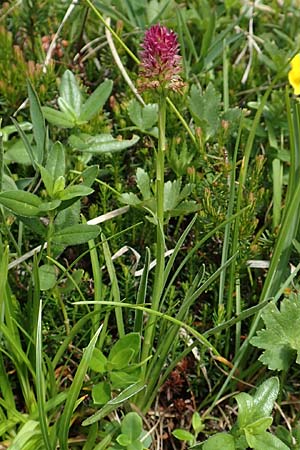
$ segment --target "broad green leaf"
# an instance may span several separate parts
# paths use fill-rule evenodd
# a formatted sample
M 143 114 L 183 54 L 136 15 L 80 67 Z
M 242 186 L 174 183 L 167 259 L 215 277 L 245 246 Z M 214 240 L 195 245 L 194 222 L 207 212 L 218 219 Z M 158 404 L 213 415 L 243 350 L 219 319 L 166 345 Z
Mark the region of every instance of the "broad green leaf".
M 144 448 L 144 447 L 141 441 L 140 440 L 136 440 L 134 441 L 129 444 L 128 443 L 127 450 L 143 450 Z
M 38 96 L 31 83 L 28 79 L 27 84 L 28 94 L 30 105 L 30 114 L 33 127 L 33 134 L 35 139 L 36 147 L 36 160 L 39 164 L 43 164 L 45 149 L 46 137 L 46 133 L 45 120 L 43 114 Z
M 65 177 L 61 175 L 55 181 L 53 187 L 53 196 L 57 195 L 64 190 L 65 186 Z
M 128 148 L 134 145 L 139 141 L 139 137 L 134 134 L 131 140 L 121 140 L 113 138 L 110 134 L 104 134 L 92 136 L 85 134 L 81 134 L 78 136 L 71 135 L 69 139 L 69 144 L 78 150 L 82 152 L 95 153 L 109 153 L 118 152 Z
M 81 112 L 82 100 L 82 95 L 76 78 L 70 70 L 66 70 L 63 75 L 61 79 L 61 83 L 59 89 L 60 95 L 65 101 L 74 111 L 77 117 L 79 117 Z
M 53 178 L 51 173 L 45 168 L 43 166 L 39 165 L 40 172 L 41 174 L 42 180 L 46 189 L 47 193 L 51 198 L 53 194 L 54 181 L 54 178 Z
M 135 206 L 141 205 L 142 202 L 136 194 L 132 193 L 125 193 L 121 194 L 120 198 L 122 202 L 128 205 Z
M 111 398 L 111 393 L 110 384 L 106 381 L 95 384 L 92 389 L 92 394 L 93 402 L 98 405 L 102 405 L 107 403 Z
M 137 185 L 142 195 L 144 200 L 148 200 L 151 196 L 150 181 L 149 175 L 141 168 L 137 168 L 136 175 Z
M 193 201 L 185 201 L 183 202 L 182 202 L 175 208 L 169 211 L 169 216 L 173 217 L 186 215 L 195 212 L 199 211 L 201 209 L 201 205 L 200 205 Z
M 205 427 L 202 421 L 200 414 L 196 411 L 193 413 L 192 420 L 192 425 L 193 429 L 197 434 L 202 431 L 203 431 Z
M 48 155 L 47 160 L 45 167 L 46 169 L 51 175 L 54 180 L 65 175 L 65 150 L 63 145 L 59 142 L 55 142 L 51 148 Z
M 81 197 L 89 195 L 94 191 L 93 189 L 89 187 L 82 184 L 78 185 L 73 185 L 69 186 L 65 189 L 58 192 L 57 195 L 58 196 L 60 200 L 69 200 L 77 197 Z
M 269 420 L 279 391 L 279 382 L 277 377 L 271 377 L 260 385 L 255 392 L 253 396 L 243 392 L 235 396 L 235 398 L 238 404 L 238 424 L 240 428 L 244 428 L 248 426 L 253 426 L 253 424 L 260 420 Z
M 270 433 L 266 432 L 265 432 L 258 434 L 252 434 L 246 431 L 245 430 L 245 434 L 247 442 L 250 447 L 255 450 L 290 450 L 290 448 L 285 445 L 280 439 Z M 208 449 L 203 449 L 206 450 Z
M 80 213 L 80 201 L 78 200 L 75 202 L 70 206 L 60 211 L 59 212 L 56 217 L 54 222 L 55 224 L 56 229 L 59 230 L 79 223 Z
M 191 443 L 194 439 L 194 438 L 193 434 L 183 429 L 174 429 L 176 430 L 172 431 L 172 435 L 176 437 L 178 439 L 184 441 L 191 441 Z
M 158 119 L 158 104 L 149 104 L 142 106 L 136 99 L 132 99 L 128 106 L 128 113 L 131 120 L 140 130 L 144 131 L 149 130 L 154 126 Z
M 177 205 L 179 201 L 179 197 L 181 185 L 181 181 L 179 180 L 176 180 L 172 181 L 167 181 L 164 186 L 165 186 L 164 191 L 164 210 L 167 211 L 174 209 Z
M 32 177 L 28 177 L 26 178 L 21 178 L 17 179 L 15 183 L 18 189 L 21 190 L 26 190 L 26 189 L 34 180 L 34 178 Z
M 51 211 L 58 208 L 61 204 L 62 203 L 61 200 L 57 199 L 53 199 L 55 200 L 47 202 L 43 201 L 41 204 L 39 208 L 41 212 L 41 213 L 45 214 L 46 212 Z
M 83 185 L 87 186 L 91 186 L 95 180 L 99 172 L 99 166 L 97 165 L 94 165 L 87 167 L 81 174 L 80 178 L 82 182 Z
M 15 182 L 11 177 L 4 173 L 3 172 L 2 186 L 2 190 L 3 192 L 6 191 L 18 190 L 18 188 Z
M 219 120 L 221 101 L 221 96 L 215 89 L 213 84 L 209 83 L 207 87 L 205 92 L 201 92 L 195 85 L 192 86 L 190 96 L 188 102 L 190 110 L 194 118 L 196 125 L 201 127 L 204 134 L 204 139 L 207 140 L 215 135 L 217 131 L 220 124 L 220 118 Z
M 55 286 L 56 282 L 56 270 L 54 265 L 48 264 L 44 264 L 38 268 L 40 287 L 40 289 L 43 291 L 51 289 Z
M 227 433 L 218 433 L 213 436 L 212 436 L 205 442 L 203 446 L 203 450 L 234 450 L 236 449 L 235 445 L 235 441 L 232 435 L 231 435 Z
M 242 392 L 235 396 L 235 398 L 238 404 L 238 424 L 241 429 L 245 427 L 254 420 L 253 415 L 253 410 L 254 404 L 252 396 L 244 392 Z
M 129 103 L 127 108 L 129 116 L 131 120 L 137 127 L 141 129 L 146 129 L 143 125 L 142 110 L 142 105 L 136 99 L 132 99 Z
M 271 377 L 265 381 L 258 387 L 253 396 L 253 402 L 255 410 L 255 418 L 261 418 L 266 417 L 271 415 L 274 405 L 279 393 L 279 381 L 277 377 Z
M 132 370 L 131 365 L 126 371 L 125 367 L 123 370 L 117 370 L 119 371 L 112 370 L 110 373 L 110 379 L 112 386 L 113 389 L 123 389 L 140 381 L 141 377 L 141 368 L 139 367 Z
M 265 350 L 259 359 L 263 364 L 267 365 L 270 370 L 287 370 L 296 356 L 297 364 L 300 364 L 300 341 L 298 332 L 300 325 L 300 303 L 299 296 L 292 297 L 283 299 L 279 310 L 273 302 L 266 306 L 262 313 L 262 317 L 266 328 L 258 331 L 256 336 L 251 339 L 251 344 Z
M 42 109 L 44 115 L 48 122 L 52 124 L 53 125 L 63 128 L 73 128 L 75 125 L 75 121 L 68 119 L 64 113 L 55 109 L 45 106 Z
M 250 433 L 253 434 L 259 434 L 265 432 L 271 425 L 273 421 L 273 418 L 271 417 L 263 417 L 250 424 L 245 427 L 245 430 Z
M 128 436 L 128 437 L 131 443 L 132 442 L 137 439 L 138 439 L 141 434 L 143 429 L 143 425 L 141 417 L 135 412 L 128 412 L 130 413 L 126 414 L 121 424 L 121 430 L 123 434 Z
M 109 370 L 120 370 L 129 366 L 129 365 L 132 360 L 135 353 L 133 349 L 129 348 L 127 348 L 117 353 L 112 357 L 109 358 L 108 369 Z
M 40 215 L 40 211 L 39 207 L 42 203 L 42 200 L 37 196 L 31 193 L 24 191 L 14 190 L 12 191 L 8 191 L 0 193 L 0 204 L 1 204 L 10 210 L 16 215 L 25 216 L 31 217 Z
M 64 98 L 60 97 L 59 97 L 57 101 L 60 109 L 65 115 L 66 118 L 71 121 L 77 122 L 77 117 L 75 112 L 73 108 L 66 102 Z
M 8 143 L 7 144 L 5 148 L 7 149 L 4 154 L 4 159 L 7 164 L 14 162 L 25 165 L 31 165 L 31 158 L 30 158 L 23 142 L 20 138 L 16 140 Z M 33 135 L 27 135 L 28 141 L 30 145 L 32 143 Z
M 81 109 L 80 120 L 83 121 L 88 121 L 101 110 L 106 101 L 110 95 L 112 90 L 113 82 L 110 80 L 106 80 L 98 86 L 94 92 L 90 95 L 88 99 L 83 105 Z
M 150 130 L 157 123 L 158 119 L 158 104 L 154 103 L 156 104 L 148 104 L 144 106 L 143 105 L 142 114 L 143 126 L 145 130 Z
M 103 353 L 97 348 L 95 348 L 93 352 L 93 354 L 89 364 L 89 367 L 96 372 L 103 373 L 107 371 L 107 359 Z
M 126 449 L 131 442 L 130 438 L 126 435 L 125 434 L 121 434 L 117 436 L 116 440 L 122 447 L 126 447 Z
M 134 350 L 134 355 L 137 355 L 140 349 L 140 337 L 139 333 L 132 332 L 127 334 L 121 338 L 115 343 L 111 349 L 108 358 L 109 362 L 110 361 L 118 354 L 129 348 L 130 349 Z
M 95 225 L 79 224 L 68 227 L 56 232 L 52 237 L 53 242 L 59 244 L 68 245 L 72 245 L 81 244 L 86 242 L 91 239 L 95 239 L 100 233 L 100 228 Z

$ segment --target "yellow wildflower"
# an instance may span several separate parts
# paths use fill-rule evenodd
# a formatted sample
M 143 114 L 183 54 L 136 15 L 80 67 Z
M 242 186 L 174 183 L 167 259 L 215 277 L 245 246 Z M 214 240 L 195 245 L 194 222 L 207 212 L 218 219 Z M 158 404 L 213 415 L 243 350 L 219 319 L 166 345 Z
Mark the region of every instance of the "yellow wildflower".
M 296 54 L 292 60 L 291 61 L 291 69 L 288 74 L 289 83 L 290 83 L 294 90 L 294 94 L 296 95 L 300 95 L 300 54 Z

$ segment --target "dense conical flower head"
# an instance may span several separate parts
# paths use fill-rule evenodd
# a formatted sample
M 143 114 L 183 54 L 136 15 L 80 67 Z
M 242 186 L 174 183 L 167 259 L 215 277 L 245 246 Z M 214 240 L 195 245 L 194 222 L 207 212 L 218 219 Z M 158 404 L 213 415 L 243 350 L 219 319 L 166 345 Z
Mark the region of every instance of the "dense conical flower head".
M 151 27 L 145 34 L 144 39 L 141 45 L 142 50 L 140 53 L 141 62 L 140 67 L 140 72 L 139 87 L 141 91 L 148 89 L 169 89 L 177 91 L 181 89 L 184 85 L 179 74 L 182 70 L 181 65 L 181 57 L 179 54 L 179 45 L 176 32 L 158 24 Z

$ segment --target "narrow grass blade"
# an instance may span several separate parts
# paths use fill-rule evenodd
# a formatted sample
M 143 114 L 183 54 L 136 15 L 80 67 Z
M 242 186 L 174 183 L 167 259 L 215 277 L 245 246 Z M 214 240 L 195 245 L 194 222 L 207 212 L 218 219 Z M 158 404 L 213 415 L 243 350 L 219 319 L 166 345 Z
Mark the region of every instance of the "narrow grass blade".
M 68 435 L 72 416 L 73 412 L 75 406 L 86 374 L 92 354 L 102 327 L 101 325 L 91 340 L 88 346 L 84 351 L 82 358 L 78 367 L 67 398 L 63 413 L 60 419 L 59 426 L 59 434 L 60 450 L 68 450 Z
M 46 136 L 46 130 L 45 121 L 38 96 L 31 83 L 28 79 L 27 84 L 28 94 L 30 105 L 30 111 L 31 119 L 33 126 L 33 132 L 35 140 L 36 146 L 35 150 L 36 159 L 39 164 L 43 164 L 44 161 Z
M 37 330 L 36 339 L 36 383 L 37 401 L 37 405 L 39 413 L 39 420 L 40 424 L 41 432 L 46 450 L 54 450 L 51 444 L 48 429 L 47 417 L 45 409 L 45 381 L 43 371 L 43 360 L 42 337 L 42 301 L 40 300 L 39 310 L 38 315 Z
M 232 215 L 231 217 L 227 219 L 204 236 L 188 253 L 176 269 L 170 280 L 167 284 L 165 288 L 164 296 L 162 301 L 163 303 L 168 294 L 173 284 L 183 268 L 192 257 L 206 241 L 212 237 L 219 229 L 221 229 L 228 224 L 232 222 L 238 217 L 246 211 L 249 207 L 246 207 L 237 213 Z M 171 270 L 171 263 L 169 268 L 170 259 L 166 267 L 166 270 Z M 173 267 L 175 265 L 172 263 Z M 164 272 L 167 273 L 169 272 Z
M 277 157 L 272 161 L 273 183 L 273 222 L 272 224 L 274 232 L 279 225 L 281 217 L 282 199 L 283 175 L 283 166 L 281 162 Z
M 165 268 L 164 277 L 165 281 L 164 282 L 164 287 L 165 287 L 170 273 L 172 269 L 174 266 L 175 260 L 184 242 L 191 230 L 195 223 L 197 219 L 197 215 L 195 215 L 178 240 L 175 247 L 173 252 L 168 261 Z
M 168 355 L 170 352 L 174 343 L 180 327 L 185 328 L 184 321 L 189 310 L 189 309 L 193 304 L 208 287 L 219 277 L 221 272 L 229 266 L 237 255 L 234 255 L 222 266 L 215 272 L 199 287 L 199 283 L 202 278 L 200 274 L 195 280 L 188 292 L 175 318 L 176 322 L 179 326 L 174 325 L 170 326 L 166 334 L 165 338 L 160 341 L 155 353 L 147 369 L 146 379 L 148 383 L 147 390 L 142 399 L 142 405 L 139 405 L 143 411 L 146 411 L 151 404 L 157 393 L 157 389 L 160 385 L 160 375 L 167 360 Z
M 150 267 L 150 251 L 148 247 L 146 250 L 146 256 L 145 263 L 143 271 L 140 282 L 138 291 L 136 304 L 145 304 L 148 282 L 148 278 Z M 142 334 L 143 315 L 143 311 L 136 310 L 135 313 L 134 331 L 139 333 Z
M 144 389 L 146 386 L 138 382 L 130 386 L 125 389 L 119 394 L 111 400 L 102 408 L 93 415 L 87 419 L 82 423 L 83 426 L 87 426 L 92 424 L 100 420 L 108 414 L 113 411 L 120 406 L 129 399 Z
M 116 302 L 120 302 L 120 293 L 117 279 L 112 259 L 108 243 L 104 235 L 105 234 L 101 234 L 101 239 L 103 243 L 103 250 L 107 268 L 112 286 L 113 297 Z M 116 319 L 119 336 L 120 338 L 124 336 L 125 333 L 124 328 L 123 316 L 121 308 L 116 307 L 115 310 Z
M 226 218 L 228 219 L 232 217 L 234 208 L 236 188 L 236 176 L 237 156 L 239 148 L 243 125 L 243 118 L 240 121 L 238 133 L 235 145 L 234 153 L 233 158 L 231 164 L 231 168 L 229 194 L 229 198 L 227 211 Z M 221 266 L 225 263 L 228 257 L 229 251 L 230 238 L 232 226 L 232 222 L 228 222 L 225 226 L 224 235 L 224 239 L 222 247 Z M 224 295 L 226 275 L 226 271 L 223 271 L 220 276 L 219 291 L 219 297 L 218 302 L 219 306 L 224 304 Z
M 98 311 L 91 311 L 83 316 L 82 318 L 77 321 L 77 322 L 70 331 L 70 333 L 64 340 L 57 351 L 52 361 L 52 365 L 54 369 L 57 366 L 61 359 L 64 355 L 68 348 L 69 344 L 73 341 L 75 336 L 79 333 L 89 320 L 91 320 L 91 322 L 94 315 L 98 315 Z
M 88 243 L 89 248 L 93 275 L 94 287 L 93 286 L 94 292 L 94 299 L 96 300 L 102 298 L 102 273 L 99 261 L 98 253 L 96 245 L 94 240 L 90 240 Z M 101 310 L 101 305 L 95 305 L 95 309 L 100 314 L 93 316 L 93 325 L 92 330 L 94 335 L 99 325 Z

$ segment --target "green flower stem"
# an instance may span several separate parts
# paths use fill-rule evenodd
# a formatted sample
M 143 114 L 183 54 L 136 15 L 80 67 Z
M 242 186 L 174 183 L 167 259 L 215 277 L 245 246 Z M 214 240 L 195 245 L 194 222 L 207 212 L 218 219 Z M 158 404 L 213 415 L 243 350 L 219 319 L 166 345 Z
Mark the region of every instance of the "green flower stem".
M 158 125 L 159 129 L 158 148 L 156 158 L 156 234 L 156 264 L 151 310 L 159 311 L 160 302 L 164 284 L 164 255 L 165 249 L 164 226 L 164 162 L 166 146 L 165 130 L 166 126 L 166 97 L 164 93 L 160 96 L 159 103 L 159 112 Z M 151 315 L 145 331 L 145 337 L 142 352 L 142 362 L 149 357 L 153 343 L 155 333 L 156 315 Z M 147 376 L 146 370 L 148 365 L 144 364 L 144 380 Z
M 158 117 L 159 135 L 157 156 L 156 167 L 156 194 L 157 216 L 157 266 L 158 268 L 161 262 L 164 264 L 164 248 L 165 246 L 163 229 L 164 221 L 164 162 L 166 147 L 165 129 L 166 127 L 166 97 L 162 95 L 159 101 L 159 119 Z

